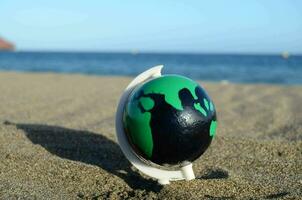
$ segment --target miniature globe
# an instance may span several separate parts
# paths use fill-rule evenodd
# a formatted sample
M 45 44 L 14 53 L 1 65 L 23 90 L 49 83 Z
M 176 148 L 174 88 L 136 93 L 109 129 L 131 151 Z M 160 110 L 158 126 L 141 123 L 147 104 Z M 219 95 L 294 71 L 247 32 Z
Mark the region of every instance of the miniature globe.
M 142 160 L 164 166 L 177 165 L 182 165 L 183 163 L 192 162 L 201 156 L 209 146 L 215 134 L 217 124 L 215 107 L 212 101 L 203 88 L 197 83 L 185 77 L 176 75 L 167 75 L 152 79 L 137 86 L 130 94 L 124 108 L 123 117 L 123 126 L 129 143 L 134 153 Z

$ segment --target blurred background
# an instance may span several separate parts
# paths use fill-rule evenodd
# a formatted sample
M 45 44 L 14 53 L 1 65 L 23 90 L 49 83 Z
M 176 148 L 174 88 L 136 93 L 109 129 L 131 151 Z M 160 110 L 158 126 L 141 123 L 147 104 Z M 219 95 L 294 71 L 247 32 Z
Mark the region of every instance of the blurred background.
M 245 83 L 302 84 L 302 2 L 297 0 L 238 1 L 240 0 L 220 1 L 216 0 L 212 1 L 140 1 L 136 0 L 122 1 L 101 1 L 93 0 L 87 1 L 57 0 L 47 1 L 29 0 L 25 1 L 17 0 L 0 0 L 0 71 L 76 73 L 98 75 L 111 75 L 134 76 L 148 68 L 160 64 L 165 65 L 164 73 L 176 73 L 200 80 Z

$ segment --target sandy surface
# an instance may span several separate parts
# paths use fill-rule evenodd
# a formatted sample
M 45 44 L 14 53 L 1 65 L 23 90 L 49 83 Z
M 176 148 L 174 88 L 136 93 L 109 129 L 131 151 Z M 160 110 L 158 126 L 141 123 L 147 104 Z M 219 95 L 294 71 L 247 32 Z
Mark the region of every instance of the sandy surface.
M 302 86 L 243 85 L 212 83 L 202 83 L 216 104 L 219 120 L 218 132 L 208 151 L 193 164 L 198 179 L 189 182 L 181 181 L 162 187 L 149 178 L 140 176 L 137 171 L 133 170 L 116 143 L 114 123 L 115 111 L 119 96 L 131 79 L 118 77 L 101 77 L 74 75 L 40 74 L 28 74 L 0 72 L 0 199 L 16 198 L 27 199 L 129 199 L 135 198 L 142 199 L 297 199 L 302 197 Z

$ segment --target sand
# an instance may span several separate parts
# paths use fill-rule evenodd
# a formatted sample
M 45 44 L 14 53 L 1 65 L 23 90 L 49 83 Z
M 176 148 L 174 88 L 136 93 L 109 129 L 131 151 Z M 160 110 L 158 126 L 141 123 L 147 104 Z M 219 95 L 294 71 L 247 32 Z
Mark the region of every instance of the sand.
M 216 105 L 219 121 L 217 134 L 210 147 L 204 155 L 193 164 L 197 179 L 189 182 L 180 181 L 164 186 L 159 185 L 153 180 L 138 173 L 124 157 L 116 142 L 114 123 L 116 107 L 121 93 L 131 79 L 126 77 L 104 77 L 75 75 L 41 74 L 27 74 L 11 72 L 0 72 L 0 199 L 149 199 L 302 199 L 302 86 L 253 85 L 200 82 L 212 98 Z

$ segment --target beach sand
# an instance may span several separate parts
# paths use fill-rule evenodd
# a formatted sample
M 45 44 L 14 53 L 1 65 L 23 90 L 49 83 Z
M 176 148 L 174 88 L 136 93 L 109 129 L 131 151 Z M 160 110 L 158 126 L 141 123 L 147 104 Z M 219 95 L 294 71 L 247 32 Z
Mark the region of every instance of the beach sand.
M 208 150 L 193 165 L 197 179 L 190 181 L 177 181 L 165 186 L 160 186 L 153 180 L 140 174 L 131 166 L 122 153 L 115 139 L 115 112 L 120 95 L 131 79 L 126 77 L 104 77 L 77 75 L 39 74 L 7 72 L 0 72 L 0 199 L 107 199 L 255 199 L 302 199 L 302 86 L 250 85 L 201 82 L 212 98 L 216 105 L 219 121 L 217 134 Z

